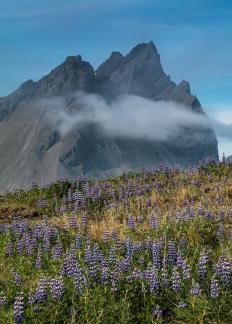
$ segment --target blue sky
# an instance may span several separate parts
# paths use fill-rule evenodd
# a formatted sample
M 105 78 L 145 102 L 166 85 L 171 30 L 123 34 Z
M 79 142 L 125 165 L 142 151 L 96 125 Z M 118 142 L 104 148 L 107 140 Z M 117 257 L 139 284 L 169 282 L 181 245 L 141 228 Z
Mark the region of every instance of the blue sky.
M 29 79 L 37 80 L 61 62 L 69 55 L 81 54 L 84 59 L 89 61 L 96 67 L 110 55 L 111 51 L 118 50 L 124 54 L 138 43 L 153 40 L 161 56 L 161 60 L 165 71 L 177 83 L 184 79 L 190 82 L 192 92 L 198 96 L 206 112 L 211 116 L 216 116 L 221 120 L 232 122 L 232 66 L 232 0 L 226 0 L 119 0 L 42 0 L 0 0 L 0 97 L 9 94 L 23 82 Z M 228 154 L 232 154 L 232 143 L 220 139 L 220 152 L 224 151 Z

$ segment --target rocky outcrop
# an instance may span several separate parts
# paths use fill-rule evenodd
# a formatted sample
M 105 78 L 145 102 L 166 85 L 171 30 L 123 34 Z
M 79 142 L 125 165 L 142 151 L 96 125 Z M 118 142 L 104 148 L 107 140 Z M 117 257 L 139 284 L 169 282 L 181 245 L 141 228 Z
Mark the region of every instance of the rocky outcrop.
M 56 180 L 58 177 L 83 175 L 87 177 L 104 177 L 110 175 L 117 175 L 126 170 L 152 166 L 164 162 L 170 165 L 177 164 L 184 167 L 192 166 L 210 157 L 218 160 L 217 139 L 212 129 L 199 127 L 184 127 L 183 131 L 169 141 L 152 141 L 119 137 L 115 138 L 104 136 L 98 126 L 90 122 L 80 129 L 75 128 L 64 134 L 59 133 L 53 123 L 48 123 L 44 109 L 38 102 L 45 98 L 62 97 L 69 111 L 80 109 L 79 105 L 73 98 L 73 93 L 80 90 L 89 93 L 101 94 L 108 102 L 114 100 L 116 96 L 123 94 L 135 94 L 153 100 L 175 101 L 185 104 L 187 108 L 199 114 L 204 114 L 203 110 L 199 101 L 191 92 L 189 82 L 183 81 L 177 86 L 163 70 L 158 52 L 153 42 L 138 44 L 125 56 L 118 52 L 113 52 L 109 58 L 95 71 L 89 63 L 82 60 L 80 55 L 67 57 L 65 61 L 36 83 L 30 80 L 21 85 L 17 90 L 10 95 L 0 99 L 0 189 L 6 189 L 21 185 L 28 185 L 34 182 L 45 183 Z M 52 118 L 56 119 L 56 101 L 52 113 Z M 164 111 L 164 118 L 168 112 Z

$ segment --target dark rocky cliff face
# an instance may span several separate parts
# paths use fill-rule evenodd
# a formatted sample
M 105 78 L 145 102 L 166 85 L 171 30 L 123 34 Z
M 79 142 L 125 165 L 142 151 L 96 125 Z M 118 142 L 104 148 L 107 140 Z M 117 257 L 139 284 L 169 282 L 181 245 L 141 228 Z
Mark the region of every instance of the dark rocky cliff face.
M 89 63 L 82 60 L 81 55 L 68 57 L 64 62 L 36 83 L 30 80 L 21 85 L 15 92 L 6 97 L 0 98 L 0 189 L 4 190 L 19 185 L 28 185 L 34 182 L 45 183 L 56 180 L 59 176 L 71 176 L 84 175 L 88 177 L 104 177 L 112 174 L 116 175 L 126 170 L 152 166 L 164 162 L 170 165 L 178 164 L 184 167 L 192 166 L 210 157 L 218 160 L 217 139 L 212 129 L 199 127 L 187 127 L 169 142 L 151 141 L 140 139 L 132 139 L 119 137 L 115 138 L 104 136 L 96 124 L 90 123 L 79 129 L 73 129 L 64 135 L 60 134 L 54 126 L 47 121 L 44 111 L 38 103 L 42 98 L 62 97 L 69 111 L 78 110 L 78 104 L 73 99 L 73 93 L 80 90 L 89 93 L 101 94 L 110 103 L 117 95 L 126 94 L 135 94 L 153 100 L 175 101 L 185 104 L 187 108 L 198 114 L 204 114 L 198 99 L 191 94 L 189 82 L 183 80 L 178 86 L 164 73 L 156 47 L 153 42 L 136 45 L 126 57 L 118 52 L 113 52 L 109 58 L 95 71 Z M 164 111 L 164 118 L 168 112 Z

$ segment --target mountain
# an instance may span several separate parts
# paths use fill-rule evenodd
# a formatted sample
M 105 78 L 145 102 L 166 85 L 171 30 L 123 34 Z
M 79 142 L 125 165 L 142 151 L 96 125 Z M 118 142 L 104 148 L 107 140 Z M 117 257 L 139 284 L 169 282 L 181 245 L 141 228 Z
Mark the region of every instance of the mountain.
M 94 71 L 90 63 L 84 61 L 80 55 L 67 57 L 65 61 L 37 82 L 30 80 L 21 85 L 17 90 L 8 96 L 0 98 L 0 189 L 4 190 L 18 186 L 30 185 L 32 182 L 47 183 L 55 180 L 59 177 L 74 177 L 80 175 L 88 177 L 104 177 L 110 175 L 118 175 L 124 170 L 132 170 L 144 167 L 148 167 L 164 162 L 170 165 L 178 164 L 184 167 L 194 166 L 200 161 L 211 157 L 218 161 L 217 139 L 212 129 L 201 127 L 186 126 L 178 135 L 173 136 L 172 141 L 163 141 L 104 136 L 99 129 L 99 125 L 92 122 L 86 124 L 80 128 L 75 127 L 63 134 L 48 120 L 47 115 L 50 106 L 45 108 L 47 100 L 53 103 L 50 112 L 53 120 L 57 118 L 58 106 L 61 100 L 69 112 L 81 110 L 81 103 L 76 102 L 74 92 L 79 91 L 104 97 L 107 102 L 112 102 L 118 95 L 127 94 L 132 94 L 153 100 L 174 101 L 184 104 L 188 109 L 197 114 L 205 114 L 197 97 L 191 94 L 189 82 L 183 80 L 178 86 L 165 73 L 162 67 L 159 54 L 153 42 L 139 44 L 135 47 L 125 56 L 118 52 L 113 52 L 107 60 Z

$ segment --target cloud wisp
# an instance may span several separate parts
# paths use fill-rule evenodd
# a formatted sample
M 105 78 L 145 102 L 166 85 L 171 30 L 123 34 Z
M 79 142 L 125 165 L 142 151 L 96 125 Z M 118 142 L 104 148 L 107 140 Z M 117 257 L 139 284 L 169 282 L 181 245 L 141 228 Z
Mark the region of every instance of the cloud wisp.
M 71 105 L 67 104 L 67 100 L 62 97 L 58 97 L 40 100 L 39 105 L 45 107 L 47 117 L 63 136 L 74 128 L 80 129 L 87 124 L 97 124 L 104 136 L 109 136 L 115 138 L 119 137 L 163 141 L 168 140 L 173 136 L 178 135 L 181 131 L 183 127 L 195 127 L 206 128 L 211 126 L 205 115 L 194 113 L 191 108 L 171 101 L 159 101 L 155 102 L 135 95 L 123 95 L 118 97 L 110 103 L 107 103 L 104 98 L 99 95 L 91 94 L 86 94 L 82 92 L 78 92 L 73 96 Z

